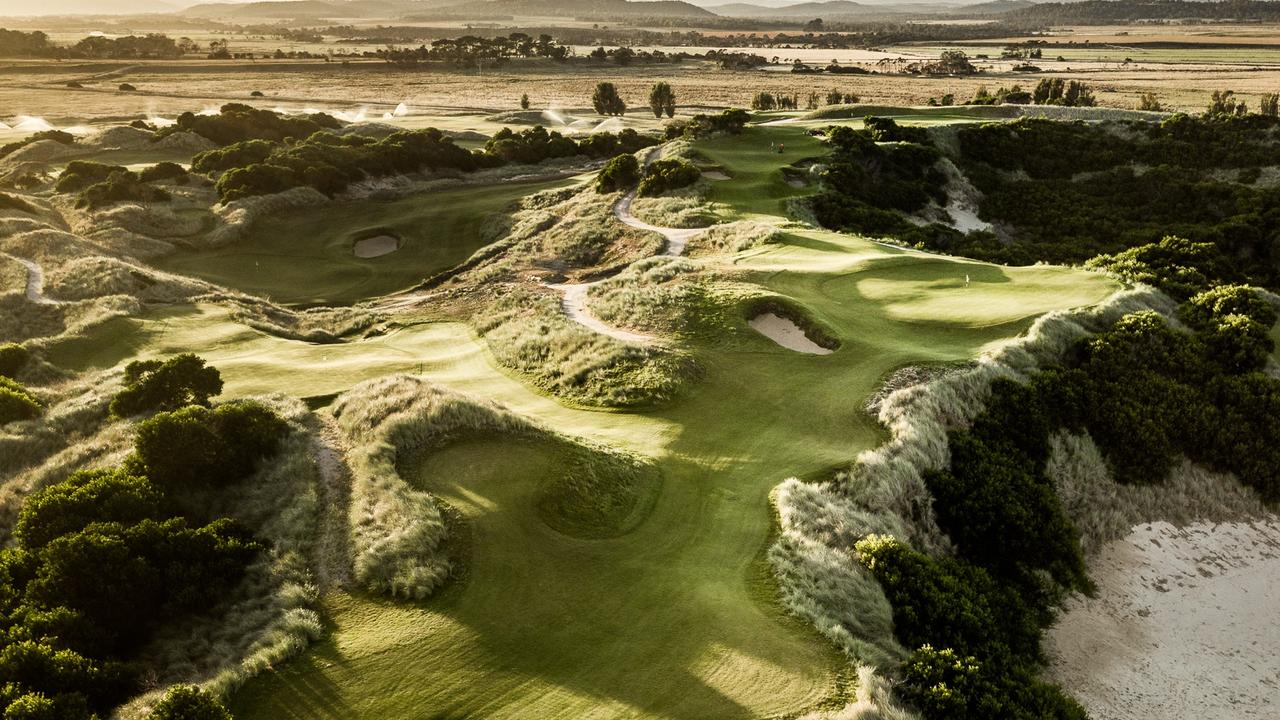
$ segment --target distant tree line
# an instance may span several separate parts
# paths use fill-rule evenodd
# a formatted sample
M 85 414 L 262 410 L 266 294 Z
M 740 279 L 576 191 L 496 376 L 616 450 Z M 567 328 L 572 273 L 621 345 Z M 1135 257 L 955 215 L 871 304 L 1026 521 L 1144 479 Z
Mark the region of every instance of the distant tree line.
M 505 128 L 494 135 L 482 150 L 474 151 L 459 147 L 439 130 L 399 131 L 380 139 L 352 135 L 340 136 L 330 131 L 328 115 L 290 117 L 231 103 L 216 116 L 192 116 L 190 129 L 224 146 L 196 155 L 191 166 L 194 172 L 217 176 L 216 187 L 223 202 L 245 197 L 275 193 L 297 187 L 310 187 L 331 196 L 362 179 L 430 170 L 452 170 L 468 172 L 515 163 L 537 163 L 547 159 L 568 157 L 607 158 L 621 152 L 634 152 L 658 141 L 627 128 L 618 133 L 596 133 L 578 140 L 538 126 L 518 132 Z

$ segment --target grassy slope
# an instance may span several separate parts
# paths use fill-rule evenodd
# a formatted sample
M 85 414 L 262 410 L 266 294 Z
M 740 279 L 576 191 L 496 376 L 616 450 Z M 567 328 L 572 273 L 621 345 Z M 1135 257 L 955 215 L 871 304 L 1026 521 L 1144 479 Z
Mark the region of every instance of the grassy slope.
M 481 230 L 488 216 L 503 211 L 512 201 L 538 190 L 559 186 L 572 181 L 533 183 L 505 183 L 495 186 L 465 187 L 387 201 L 364 200 L 296 210 L 257 224 L 246 241 L 215 250 L 182 252 L 159 260 L 161 268 L 267 297 L 282 303 L 307 304 L 348 304 L 405 289 L 434 274 L 462 262 L 485 243 Z M 362 259 L 353 256 L 354 237 L 378 228 L 388 228 L 403 241 L 400 250 L 378 258 Z
M 831 692 L 840 662 L 815 633 L 780 614 L 763 574 L 761 554 L 772 532 L 767 493 L 786 476 L 816 474 L 879 442 L 879 430 L 859 408 L 887 372 L 907 362 L 963 359 L 1022 330 L 1043 309 L 1096 302 L 1113 288 L 1099 276 L 1053 268 L 996 268 L 891 249 L 838 234 L 805 230 L 788 234 L 788 244 L 748 252 L 738 263 L 750 278 L 794 298 L 840 334 L 844 346 L 831 356 L 800 356 L 749 332 L 721 345 L 699 338 L 707 376 L 688 398 L 671 407 L 643 415 L 567 409 L 502 374 L 467 328 L 455 324 L 421 325 L 349 346 L 316 346 L 259 335 L 215 315 L 174 317 L 163 334 L 132 331 L 142 354 L 180 347 L 204 354 L 225 372 L 230 395 L 269 389 L 313 396 L 396 370 L 418 370 L 452 388 L 495 399 L 556 429 L 636 451 L 654 458 L 664 474 L 664 486 L 650 517 L 633 534 L 590 542 L 555 534 L 537 522 L 530 487 L 552 469 L 535 449 L 462 444 L 428 457 L 416 479 L 457 505 L 469 522 L 468 577 L 419 606 L 342 595 L 329 598 L 334 633 L 305 657 L 251 683 L 234 699 L 237 718 L 554 717 L 651 717 L 695 719 L 773 715 L 812 704 Z M 775 128 L 708 143 L 704 149 L 738 180 L 716 184 L 715 194 L 737 216 L 779 215 L 783 197 L 799 193 L 776 176 L 777 165 L 817 151 L 796 128 Z M 975 278 L 964 303 L 937 303 L 936 295 L 968 271 Z M 795 149 L 782 158 L 768 152 L 769 135 Z M 125 358 L 95 349 L 106 364 Z M 88 346 L 66 356 L 85 361 Z M 129 332 L 103 337 L 120 342 Z

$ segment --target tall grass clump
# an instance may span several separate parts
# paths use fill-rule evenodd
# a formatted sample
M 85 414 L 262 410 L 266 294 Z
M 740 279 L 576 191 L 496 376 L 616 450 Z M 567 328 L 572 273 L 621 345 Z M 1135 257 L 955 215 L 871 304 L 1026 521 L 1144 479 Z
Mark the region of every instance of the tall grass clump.
M 610 325 L 648 330 L 667 331 L 677 330 L 708 315 L 704 311 L 714 302 L 706 283 L 698 274 L 701 267 L 687 259 L 659 256 L 635 262 L 622 272 L 592 287 L 588 292 L 591 312 Z
M 443 549 L 447 528 L 440 504 L 431 494 L 412 488 L 401 475 L 401 464 L 409 457 L 465 432 L 525 433 L 532 428 L 528 422 L 495 404 L 474 400 L 437 387 L 418 377 L 397 376 L 365 382 L 338 398 L 333 413 L 354 447 L 349 459 L 353 475 L 350 515 L 355 580 L 372 592 L 411 599 L 425 598 L 442 585 L 450 575 L 452 564 Z
M 523 374 L 539 387 L 565 400 L 587 406 L 610 407 L 640 407 L 657 405 L 675 398 L 701 372 L 692 357 L 674 349 L 625 343 L 613 338 L 598 334 L 567 318 L 562 311 L 558 294 L 541 292 L 521 286 L 513 286 L 492 304 L 478 327 L 498 362 Z

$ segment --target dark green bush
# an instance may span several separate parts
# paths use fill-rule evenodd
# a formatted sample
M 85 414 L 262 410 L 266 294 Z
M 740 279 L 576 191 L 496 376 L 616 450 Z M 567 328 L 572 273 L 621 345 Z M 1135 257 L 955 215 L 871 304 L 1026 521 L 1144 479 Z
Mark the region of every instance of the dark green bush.
M 130 475 L 119 468 L 75 472 L 64 481 L 39 490 L 28 497 L 23 504 L 14 529 L 14 536 L 23 547 L 37 551 L 58 537 L 80 531 L 94 522 L 136 523 L 146 519 L 159 519 L 163 497 L 145 478 Z
M 232 716 L 227 710 L 215 697 L 195 686 L 182 685 L 171 688 L 160 703 L 147 715 L 148 720 L 232 720 Z
M 39 416 L 42 410 L 39 402 L 29 392 L 26 388 L 17 382 L 6 377 L 0 375 L 0 425 L 11 422 L 31 419 Z
M 125 167 L 94 162 L 77 160 L 69 162 L 55 186 L 55 191 L 61 193 L 71 193 L 83 191 L 92 185 L 103 182 L 116 173 L 130 173 Z
M 169 193 L 162 189 L 144 183 L 137 174 L 127 171 L 112 173 L 105 181 L 91 185 L 81 192 L 77 201 L 77 207 L 82 208 L 96 209 L 120 202 L 158 202 L 170 199 Z
M 246 401 L 227 404 L 212 410 L 197 406 L 160 414 L 138 424 L 135 439 L 134 470 L 144 475 L 161 488 L 168 490 L 186 488 L 219 487 L 240 481 L 249 476 L 261 460 L 275 452 L 288 426 L 265 406 Z
M 29 351 L 24 346 L 14 343 L 0 344 L 0 377 L 16 378 L 29 361 L 31 356 Z
M 146 182 L 151 182 L 169 180 L 177 180 L 188 177 L 187 170 L 182 166 L 176 163 L 170 162 L 162 162 L 144 169 L 138 174 L 141 181 Z
M 623 154 L 615 157 L 606 163 L 597 176 L 596 187 L 597 192 L 604 193 L 610 193 L 629 189 L 635 186 L 640 178 L 640 163 L 633 154 Z
M 669 191 L 686 187 L 695 183 L 701 178 L 701 172 L 697 167 L 683 160 L 673 159 L 655 161 L 647 167 L 639 183 L 638 194 L 642 196 L 657 196 Z
M 194 354 L 185 353 L 166 360 L 133 361 L 125 367 L 124 388 L 112 401 L 110 409 L 115 416 L 126 416 L 155 410 L 173 410 L 190 405 L 207 406 L 211 398 L 220 393 L 223 386 L 220 374 L 216 368 L 207 367 L 205 361 Z
M 198 115 L 187 111 L 178 117 L 175 125 L 161 130 L 155 135 L 157 140 L 176 132 L 192 132 L 202 136 L 221 146 L 249 140 L 283 141 L 289 138 L 305 138 L 322 131 L 339 129 L 342 125 L 340 121 L 324 113 L 290 116 L 237 103 L 229 103 L 222 106 L 218 115 Z

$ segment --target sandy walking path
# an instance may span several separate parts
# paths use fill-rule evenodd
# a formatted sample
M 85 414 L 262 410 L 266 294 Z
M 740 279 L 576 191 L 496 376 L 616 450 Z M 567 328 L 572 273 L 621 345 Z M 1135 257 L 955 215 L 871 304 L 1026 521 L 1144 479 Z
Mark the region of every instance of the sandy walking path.
M 2 253 L 5 256 L 22 265 L 27 269 L 28 275 L 26 287 L 26 299 L 34 304 L 53 305 L 66 304 L 66 301 L 58 300 L 47 296 L 44 292 L 44 275 L 43 270 L 39 264 L 31 260 L 6 253 Z
M 589 289 L 600 282 L 593 283 L 567 284 L 548 285 L 546 286 L 563 294 L 562 305 L 566 317 L 596 332 L 629 343 L 650 344 L 655 342 L 659 339 L 653 336 L 634 332 L 612 326 L 602 321 L 591 312 L 587 303 Z

